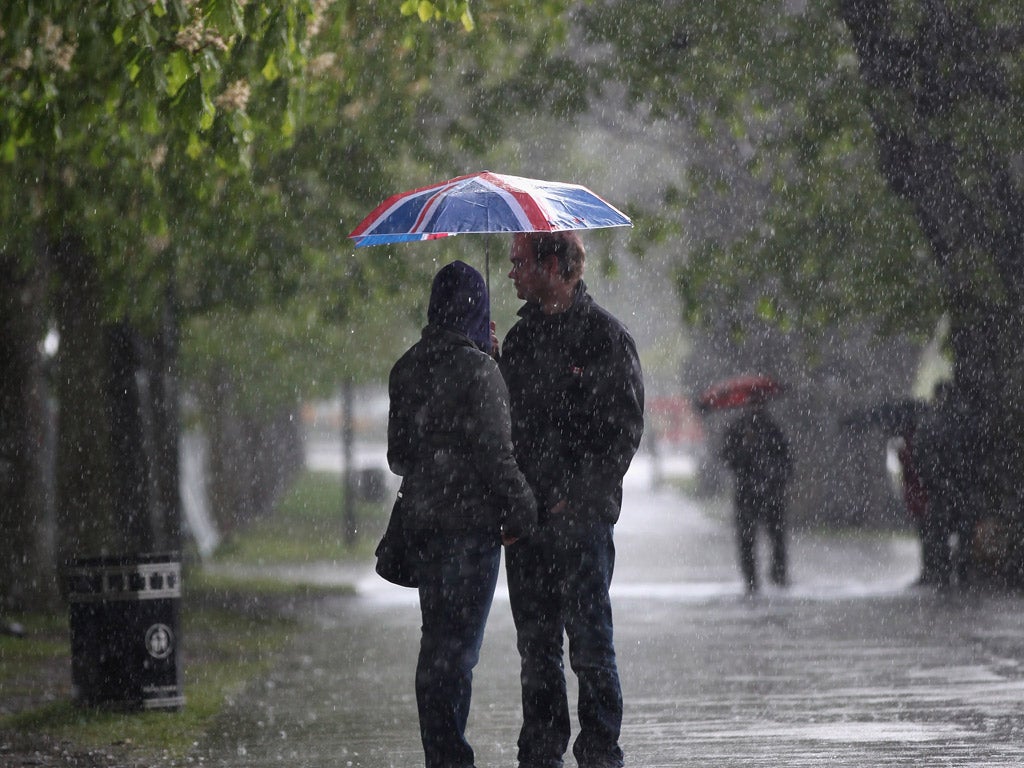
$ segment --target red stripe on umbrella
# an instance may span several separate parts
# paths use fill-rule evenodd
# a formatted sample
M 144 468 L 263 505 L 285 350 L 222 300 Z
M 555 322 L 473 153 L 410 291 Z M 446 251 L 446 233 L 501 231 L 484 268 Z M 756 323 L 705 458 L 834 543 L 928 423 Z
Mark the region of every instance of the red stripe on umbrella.
M 443 182 L 424 186 L 392 195 L 386 199 L 370 212 L 350 234 L 350 238 L 358 237 L 371 228 L 380 220 L 386 218 L 386 214 L 410 198 L 415 197 L 432 190 L 445 189 L 462 180 L 471 178 L 471 175 L 466 175 Z
M 411 228 L 415 232 L 422 232 L 425 224 L 434 213 L 444 198 L 445 193 L 450 189 L 452 185 L 446 185 L 430 197 L 424 205 L 419 215 Z
M 514 187 L 504 179 L 490 172 L 484 172 L 480 176 L 496 187 L 506 191 L 515 199 L 530 225 L 536 231 L 550 230 L 552 227 L 549 215 L 532 196 L 530 192 Z

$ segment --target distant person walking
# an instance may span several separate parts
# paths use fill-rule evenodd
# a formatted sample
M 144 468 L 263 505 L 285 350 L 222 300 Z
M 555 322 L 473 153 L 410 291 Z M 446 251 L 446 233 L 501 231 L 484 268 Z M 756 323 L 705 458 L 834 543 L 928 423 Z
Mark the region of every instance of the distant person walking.
M 571 231 L 514 236 L 510 276 L 524 305 L 519 312 L 520 319 L 506 335 L 500 364 L 510 390 L 515 455 L 539 502 L 538 531 L 506 554 L 509 591 L 521 662 L 523 723 L 518 742 L 519 768 L 561 768 L 571 734 L 563 656 L 563 635 L 568 637 L 570 665 L 579 681 L 578 716 L 580 731 L 572 747 L 579 768 L 617 768 L 624 764 L 619 739 L 622 717 L 622 697 L 615 654 L 610 589 L 615 557 L 613 529 L 621 508 L 622 479 L 639 445 L 643 429 L 644 392 L 642 374 L 633 339 L 621 323 L 592 300 L 582 279 L 586 254 L 579 237 Z
M 756 559 L 756 543 L 758 527 L 764 525 L 771 544 L 770 580 L 778 586 L 788 585 L 788 568 L 786 544 L 785 489 L 792 474 L 793 465 L 788 441 L 781 428 L 771 416 L 763 402 L 756 402 L 729 425 L 726 431 L 720 456 L 735 476 L 735 518 L 741 572 L 748 593 L 756 593 L 760 587 Z
M 978 436 L 972 428 L 951 384 L 945 381 L 936 386 L 934 401 L 920 421 L 915 436 L 915 453 L 921 478 L 928 496 L 928 511 L 922 531 L 922 583 L 944 588 L 951 586 L 954 580 L 965 586 L 969 580 L 976 511 L 968 502 L 977 481 L 970 451 L 978 451 Z
M 929 506 L 928 491 L 921 474 L 919 439 L 917 421 L 926 417 L 923 413 L 916 421 L 905 426 L 898 435 L 899 443 L 897 450 L 897 457 L 901 470 L 901 477 L 904 505 L 917 530 L 921 549 L 921 570 L 917 584 L 934 584 L 938 583 L 937 566 L 940 555 L 937 550 L 935 537 L 929 535 L 929 526 L 933 523 L 929 516 Z
M 471 700 L 472 672 L 477 663 L 498 574 L 502 539 L 511 545 L 536 522 L 536 505 L 530 489 L 513 458 L 507 387 L 492 355 L 489 299 L 482 275 L 458 260 L 440 269 L 433 282 L 428 317 L 421 339 L 396 362 L 389 379 L 388 461 L 392 471 L 403 477 L 403 496 L 407 511 L 405 522 L 419 554 L 416 570 L 422 619 L 422 633 L 415 683 L 420 729 L 426 768 L 473 768 L 474 752 L 464 737 Z

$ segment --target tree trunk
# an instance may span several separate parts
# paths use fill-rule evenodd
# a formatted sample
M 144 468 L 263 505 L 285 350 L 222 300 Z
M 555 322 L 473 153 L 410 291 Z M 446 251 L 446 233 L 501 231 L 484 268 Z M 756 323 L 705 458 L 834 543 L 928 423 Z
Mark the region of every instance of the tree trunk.
M 57 278 L 55 312 L 61 339 L 58 361 L 57 390 L 60 411 L 57 459 L 58 566 L 75 557 L 105 554 L 132 554 L 180 550 L 180 496 L 178 481 L 177 325 L 170 305 L 154 338 L 148 338 L 127 321 L 108 323 L 103 318 L 99 280 L 93 261 L 81 245 L 70 237 L 53 248 L 53 263 Z
M 161 314 L 160 327 L 152 346 L 150 387 L 151 417 L 154 456 L 153 469 L 155 532 L 156 547 L 161 550 L 180 551 L 182 547 L 182 505 L 180 487 L 179 447 L 182 437 L 181 420 L 179 410 L 179 320 L 176 295 L 169 289 Z
M 102 319 L 99 278 L 93 261 L 82 244 L 73 238 L 65 238 L 54 246 L 51 259 L 57 279 L 54 310 L 60 337 L 60 348 L 57 360 L 56 392 L 59 405 L 59 428 L 56 489 L 58 529 L 57 552 L 58 566 L 76 557 L 127 552 L 126 530 L 115 514 L 110 419 L 107 406 L 109 377 L 106 354 L 106 337 Z
M 132 552 L 153 552 L 156 538 L 154 521 L 151 512 L 155 507 L 153 489 L 149 480 L 154 476 L 150 460 L 153 455 L 152 420 L 147 418 L 148 377 L 145 373 L 143 341 L 128 323 L 120 323 L 106 328 L 106 347 L 109 351 L 110 366 L 107 398 L 109 403 L 112 475 L 110 484 L 114 491 L 111 501 L 115 518 L 122 521 L 127 545 Z
M 962 491 L 964 501 L 962 513 L 976 529 L 970 552 L 972 566 L 985 578 L 1014 586 L 1024 585 L 1024 494 L 1019 481 L 1024 453 L 1024 414 L 1022 410 L 1022 366 L 1024 362 L 1020 344 L 1024 327 L 1019 311 L 1000 302 L 992 305 L 960 306 L 953 323 L 953 343 L 955 354 L 955 385 L 951 396 L 955 398 L 955 410 L 964 415 L 958 429 L 962 436 L 959 446 L 966 470 Z
M 245 471 L 244 447 L 245 443 L 244 427 L 237 413 L 234 385 L 229 373 L 223 369 L 215 369 L 210 381 L 206 382 L 206 394 L 201 405 L 209 441 L 209 486 L 211 511 L 218 530 L 226 537 L 230 537 L 240 521 L 249 518 L 247 483 L 243 478 Z
M 47 396 L 40 346 L 46 332 L 41 300 L 42 282 L 38 272 L 22 270 L 11 255 L 0 255 L 0 532 L 0 616 L 5 609 L 19 611 L 49 603 L 56 595 L 54 574 L 51 566 L 53 523 L 47 516 L 45 467 Z
M 967 469 L 963 474 L 964 513 L 981 524 L 989 521 L 1000 530 L 993 538 L 993 571 L 1001 580 L 1024 582 L 1024 510 L 1018 480 L 1024 448 L 1024 380 L 1020 340 L 1024 325 L 1024 196 L 1011 169 L 1017 159 L 1000 156 L 995 146 L 969 177 L 965 179 L 953 129 L 955 109 L 978 99 L 990 99 L 994 107 L 1005 108 L 1008 95 L 998 47 L 969 11 L 952 3 L 932 2 L 914 32 L 896 29 L 887 3 L 881 0 L 843 0 L 840 11 L 853 39 L 868 92 L 868 106 L 877 138 L 881 169 L 893 191 L 910 202 L 944 280 L 944 295 L 951 321 L 951 344 L 954 356 L 953 410 L 958 414 L 960 460 Z M 905 106 L 902 111 L 884 107 L 895 98 Z

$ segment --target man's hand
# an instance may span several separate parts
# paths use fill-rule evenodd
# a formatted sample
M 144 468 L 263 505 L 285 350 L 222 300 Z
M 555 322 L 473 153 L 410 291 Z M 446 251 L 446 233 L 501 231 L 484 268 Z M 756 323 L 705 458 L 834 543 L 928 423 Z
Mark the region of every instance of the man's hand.
M 565 513 L 568 509 L 568 499 L 562 499 L 549 510 L 549 515 L 559 515 Z

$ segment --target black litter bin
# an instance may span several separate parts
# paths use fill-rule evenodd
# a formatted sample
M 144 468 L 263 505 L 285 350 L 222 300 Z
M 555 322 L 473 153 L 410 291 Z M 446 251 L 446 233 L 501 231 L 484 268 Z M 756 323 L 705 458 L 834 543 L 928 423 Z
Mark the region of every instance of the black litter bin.
M 180 558 L 172 554 L 143 554 L 75 559 L 68 564 L 65 573 L 70 616 L 73 697 L 79 703 L 90 706 L 112 706 L 130 709 L 180 709 L 184 704 L 180 655 Z

